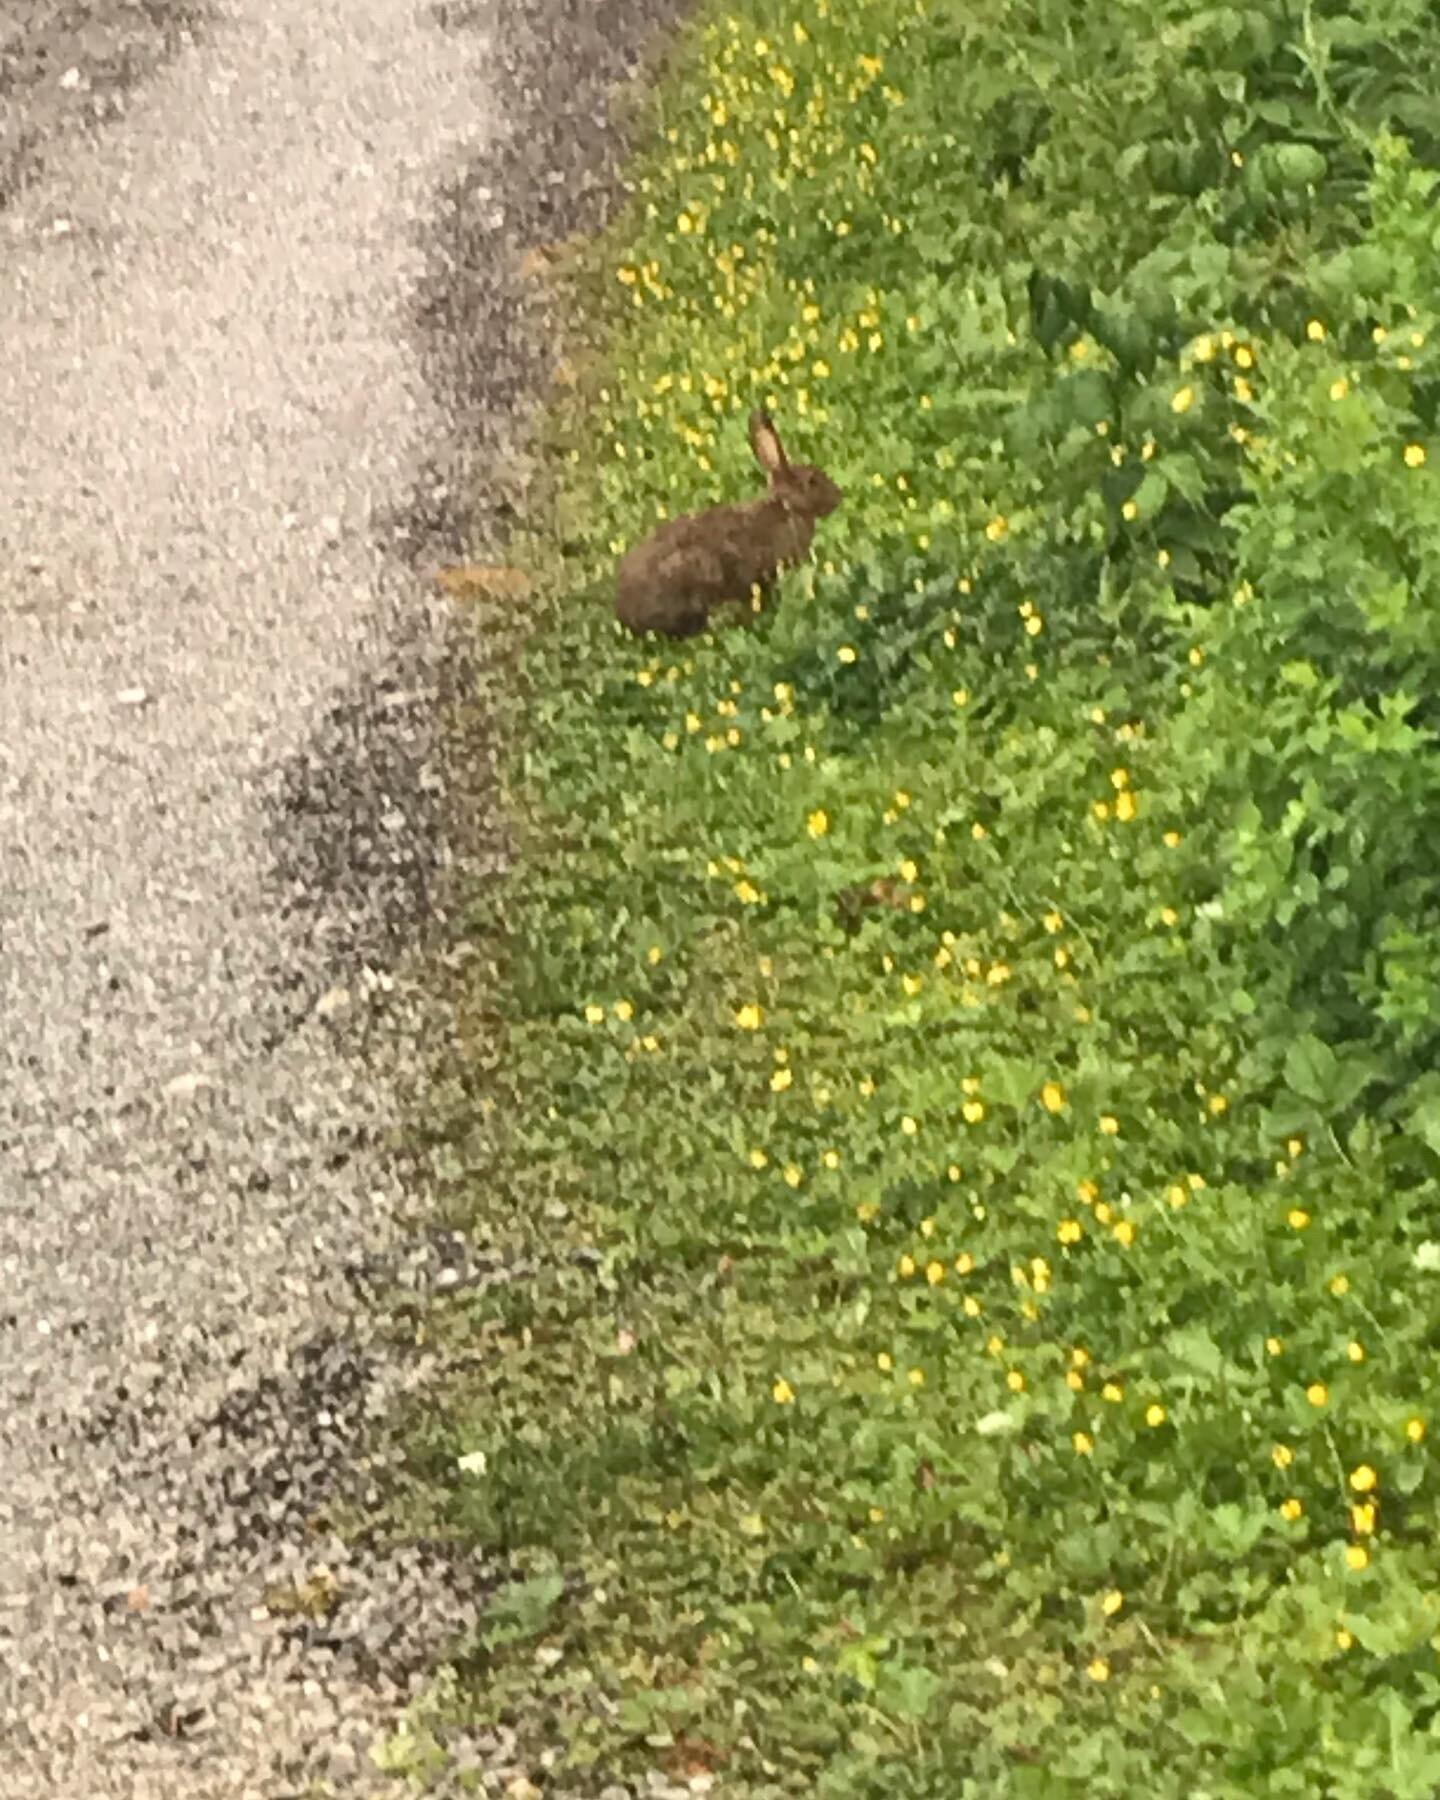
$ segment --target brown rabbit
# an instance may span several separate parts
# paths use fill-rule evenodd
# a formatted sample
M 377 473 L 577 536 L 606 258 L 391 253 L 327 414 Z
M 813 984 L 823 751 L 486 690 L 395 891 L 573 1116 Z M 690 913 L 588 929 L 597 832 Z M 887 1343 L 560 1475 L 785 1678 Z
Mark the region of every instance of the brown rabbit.
M 803 560 L 808 553 L 817 521 L 835 510 L 843 496 L 836 484 L 816 466 L 789 464 L 772 419 L 760 409 L 750 415 L 749 432 L 753 450 L 771 485 L 767 496 L 751 502 L 719 507 L 668 521 L 623 557 L 618 569 L 616 614 L 634 633 L 657 632 L 680 639 L 705 631 L 713 608 L 727 602 L 749 603 L 757 592 L 769 592 L 780 569 Z

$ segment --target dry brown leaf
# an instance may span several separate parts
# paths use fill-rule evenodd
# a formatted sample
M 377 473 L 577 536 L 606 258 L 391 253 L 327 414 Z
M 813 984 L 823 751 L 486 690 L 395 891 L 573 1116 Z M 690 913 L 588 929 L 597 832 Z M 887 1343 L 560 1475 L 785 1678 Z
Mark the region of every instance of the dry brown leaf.
M 437 582 L 454 598 L 464 600 L 489 599 L 516 599 L 525 597 L 531 590 L 530 580 L 522 569 L 500 565 L 467 564 L 441 568 L 436 573 Z
M 524 279 L 540 279 L 573 261 L 584 247 L 587 240 L 583 234 L 575 234 L 568 237 L 527 247 L 521 255 L 519 263 L 519 272 Z

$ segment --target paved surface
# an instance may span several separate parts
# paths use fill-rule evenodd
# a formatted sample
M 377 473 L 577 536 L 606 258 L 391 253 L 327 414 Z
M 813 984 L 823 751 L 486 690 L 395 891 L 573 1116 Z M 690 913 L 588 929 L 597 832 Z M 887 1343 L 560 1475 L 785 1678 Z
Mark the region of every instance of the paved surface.
M 483 1602 L 483 1576 L 420 1546 L 385 1558 L 306 1537 L 306 1519 L 353 1465 L 360 1432 L 423 1368 L 379 1347 L 356 1272 L 380 1257 L 421 1285 L 458 1265 L 459 1247 L 403 1228 L 424 1197 L 390 1143 L 424 1026 L 444 1001 L 416 954 L 442 920 L 456 797 L 482 791 L 484 768 L 459 767 L 441 722 L 446 689 L 466 676 L 454 627 L 422 578 L 427 559 L 461 550 L 462 501 L 478 493 L 482 523 L 504 524 L 504 468 L 546 361 L 543 310 L 515 272 L 519 250 L 595 220 L 615 150 L 604 99 L 679 0 L 508 0 L 500 10 L 388 0 L 220 0 L 204 15 L 158 0 L 10 0 L 0 35 L 0 1462 L 0 1789 L 9 1800 L 226 1800 L 368 1786 L 366 1746 L 427 1656 Z M 263 1605 L 269 1586 L 333 1568 L 342 1600 L 324 1624 L 296 1623 Z M 503 1770 L 507 1746 L 487 1740 L 469 1754 Z

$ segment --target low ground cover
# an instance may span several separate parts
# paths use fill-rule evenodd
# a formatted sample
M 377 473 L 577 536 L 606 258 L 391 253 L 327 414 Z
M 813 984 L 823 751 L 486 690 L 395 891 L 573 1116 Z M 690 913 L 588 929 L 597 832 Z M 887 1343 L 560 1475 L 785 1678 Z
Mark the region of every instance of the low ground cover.
M 745 2 L 705 12 L 669 80 L 629 205 L 575 284 L 591 345 L 551 423 L 564 561 L 541 600 L 505 714 L 520 864 L 474 911 L 502 969 L 469 1070 L 435 1097 L 437 1155 L 466 1170 L 467 1221 L 484 1241 L 540 1255 L 534 1278 L 452 1305 L 434 1326 L 485 1353 L 414 1438 L 429 1520 L 504 1558 L 515 1577 L 396 1758 L 425 1766 L 449 1714 L 505 1718 L 558 1791 L 583 1793 L 657 1765 L 735 1794 L 1427 1796 L 1440 1790 L 1440 1514 L 1428 1435 L 1436 1396 L 1440 826 L 1436 295 L 1440 29 L 1427 7 L 1116 5 Z M 743 418 L 759 402 L 848 495 L 761 624 L 678 646 L 623 637 L 608 611 L 614 553 L 663 515 L 753 491 Z

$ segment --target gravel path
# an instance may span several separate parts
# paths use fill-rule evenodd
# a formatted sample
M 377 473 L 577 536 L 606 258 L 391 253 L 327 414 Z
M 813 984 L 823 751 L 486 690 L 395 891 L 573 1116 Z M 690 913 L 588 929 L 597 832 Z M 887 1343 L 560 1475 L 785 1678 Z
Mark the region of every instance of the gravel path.
M 358 1434 L 427 1369 L 382 1346 L 360 1270 L 380 1265 L 422 1288 L 461 1269 L 462 1247 L 405 1227 L 424 1195 L 389 1144 L 423 1031 L 444 999 L 417 952 L 439 934 L 456 839 L 452 799 L 484 790 L 477 745 L 456 753 L 442 725 L 444 696 L 467 672 L 456 627 L 422 577 L 435 557 L 461 552 L 474 494 L 492 527 L 523 492 L 523 408 L 546 370 L 544 305 L 517 273 L 520 249 L 596 221 L 617 148 L 604 102 L 681 0 L 506 0 L 497 9 L 384 0 L 220 0 L 202 17 L 160 0 L 23 1 L 0 37 L 0 1236 L 0 1788 L 9 1800 L 225 1800 L 371 1788 L 365 1747 L 419 1670 L 483 1600 L 484 1574 L 422 1545 L 385 1557 L 314 1537 L 306 1523 L 336 1486 L 355 1487 Z M 263 1602 L 324 1564 L 340 1597 L 324 1622 L 297 1621 Z M 472 1754 L 505 1775 L 506 1745 L 490 1741 Z M 466 855 L 502 853 L 465 827 Z

